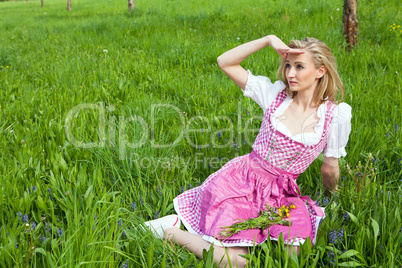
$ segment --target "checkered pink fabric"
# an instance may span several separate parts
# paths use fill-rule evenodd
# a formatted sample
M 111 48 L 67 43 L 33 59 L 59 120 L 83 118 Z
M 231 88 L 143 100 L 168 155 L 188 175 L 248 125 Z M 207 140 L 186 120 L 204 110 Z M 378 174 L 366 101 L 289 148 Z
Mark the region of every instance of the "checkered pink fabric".
M 307 206 L 310 214 L 311 225 L 314 227 L 316 226 L 316 215 L 317 215 L 315 211 L 311 206 Z M 317 231 L 316 228 L 313 228 L 312 230 L 312 234 L 311 241 L 313 241 L 316 236 Z
M 287 97 L 286 92 L 282 91 L 267 110 L 265 115 L 259 132 L 253 145 L 253 150 L 259 154 L 263 158 L 273 165 L 289 172 L 300 174 L 305 171 L 310 164 L 316 159 L 325 148 L 330 124 L 333 112 L 336 106 L 331 102 L 327 102 L 327 108 L 323 134 L 320 142 L 315 145 L 308 145 L 295 141 L 289 137 L 278 131 L 274 127 L 271 123 L 270 117 Z
M 260 131 L 253 146 L 254 152 L 269 164 L 286 172 L 294 174 L 300 174 L 315 160 L 325 147 L 329 128 L 335 106 L 332 102 L 328 102 L 326 111 L 326 115 L 323 134 L 321 140 L 315 145 L 309 146 L 293 140 L 275 129 L 271 124 L 270 117 L 285 99 L 286 95 L 285 91 L 281 91 L 264 115 Z M 202 210 L 202 201 L 205 194 L 204 190 L 211 191 L 207 186 L 215 185 L 216 181 L 227 178 L 234 179 L 237 175 L 232 172 L 247 169 L 247 160 L 250 155 L 244 155 L 233 159 L 227 163 L 219 170 L 211 175 L 199 186 L 184 192 L 173 200 L 175 209 L 183 223 L 189 232 L 200 235 L 207 241 L 212 242 L 216 241 L 213 234 L 204 233 L 199 223 L 202 222 L 201 215 L 206 212 Z M 255 242 L 253 237 L 244 237 L 241 239 L 231 239 L 225 240 L 222 244 L 225 246 L 252 246 Z M 308 221 L 313 226 L 312 239 L 316 236 L 315 223 L 315 217 L 316 213 L 310 205 L 315 206 L 314 201 L 307 197 L 301 197 L 304 202 L 308 201 L 307 209 L 310 215 Z M 262 200 L 263 204 L 271 202 L 271 199 L 267 200 Z M 292 185 L 296 185 L 297 191 L 296 176 Z M 242 215 L 238 215 L 237 219 L 242 218 Z M 264 182 L 264 177 L 260 179 Z

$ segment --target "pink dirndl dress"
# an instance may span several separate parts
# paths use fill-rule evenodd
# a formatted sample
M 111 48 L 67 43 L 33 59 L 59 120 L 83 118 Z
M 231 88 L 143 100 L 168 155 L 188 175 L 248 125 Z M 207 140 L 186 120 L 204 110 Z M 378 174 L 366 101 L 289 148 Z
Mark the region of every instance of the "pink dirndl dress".
M 288 97 L 283 89 L 278 95 L 273 102 L 265 112 L 260 130 L 253 145 L 253 151 L 248 155 L 237 157 L 228 162 L 219 170 L 211 175 L 199 186 L 188 190 L 176 197 L 173 201 L 175 209 L 183 223 L 189 232 L 200 235 L 207 241 L 220 246 L 251 246 L 263 243 L 266 239 L 277 240 L 282 232 L 285 243 L 296 245 L 303 243 L 309 237 L 314 244 L 319 221 L 325 216 L 323 209 L 307 196 L 301 196 L 296 179 L 319 155 L 324 150 L 333 113 L 336 106 L 328 100 L 323 133 L 319 142 L 314 145 L 307 145 L 293 140 L 273 127 L 270 117 L 284 100 Z M 293 204 L 297 207 L 291 210 L 289 219 L 292 223 L 292 226 L 274 225 L 265 230 L 256 229 L 244 230 L 228 238 L 221 237 L 222 226 L 229 226 L 241 219 L 256 218 L 260 210 L 265 210 L 267 204 L 274 207 L 286 206 Z

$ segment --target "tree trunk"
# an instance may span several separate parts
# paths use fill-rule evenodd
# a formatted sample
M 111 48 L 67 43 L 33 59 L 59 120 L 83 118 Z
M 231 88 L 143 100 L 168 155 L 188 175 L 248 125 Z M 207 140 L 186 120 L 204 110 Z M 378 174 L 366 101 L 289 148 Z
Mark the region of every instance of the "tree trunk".
M 29 6 L 29 0 L 26 1 Z
M 128 7 L 130 14 L 132 12 L 135 6 L 135 0 L 128 0 Z
M 41 8 L 45 7 L 44 6 L 44 0 L 41 0 Z
M 350 50 L 352 50 L 357 43 L 358 41 L 358 28 L 357 7 L 357 0 L 344 0 L 343 15 L 344 35 L 348 44 L 349 51 Z
M 71 0 L 67 0 L 67 7 L 68 11 L 71 11 Z

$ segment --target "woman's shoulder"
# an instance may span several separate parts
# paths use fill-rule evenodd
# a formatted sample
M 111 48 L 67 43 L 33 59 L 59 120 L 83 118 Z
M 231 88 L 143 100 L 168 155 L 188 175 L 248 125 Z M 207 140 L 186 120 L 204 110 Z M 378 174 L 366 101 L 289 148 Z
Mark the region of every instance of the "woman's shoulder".
M 252 74 L 250 70 L 247 70 L 248 74 L 248 79 L 245 88 L 243 92 L 244 96 L 252 98 L 264 111 L 264 113 L 276 98 L 278 95 L 285 87 L 284 83 L 281 81 L 277 81 L 273 83 L 271 81 L 268 77 L 262 76 L 256 76 Z
M 268 77 L 260 75 L 253 75 L 251 71 L 247 69 L 248 75 L 248 80 L 246 86 L 246 87 L 251 88 L 261 88 L 274 90 L 278 92 L 283 90 L 286 87 L 283 81 L 279 80 L 278 80 L 273 83 L 271 81 Z
M 336 104 L 332 104 L 336 107 L 334 107 L 333 118 L 333 122 L 349 122 L 352 117 L 352 109 L 350 105 L 344 102 L 343 102 Z

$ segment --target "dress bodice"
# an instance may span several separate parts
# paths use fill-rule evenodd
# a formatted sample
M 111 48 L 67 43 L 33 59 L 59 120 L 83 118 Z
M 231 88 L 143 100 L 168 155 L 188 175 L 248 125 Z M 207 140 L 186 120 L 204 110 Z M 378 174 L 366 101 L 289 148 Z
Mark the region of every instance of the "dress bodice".
M 304 144 L 295 140 L 279 131 L 274 127 L 271 121 L 271 116 L 285 99 L 286 99 L 287 95 L 283 89 L 278 95 L 266 111 L 264 115 L 260 130 L 253 145 L 253 150 L 261 157 L 274 166 L 295 174 L 299 174 L 306 170 L 309 165 L 316 159 L 325 148 L 329 129 L 332 118 L 333 112 L 336 106 L 330 101 L 326 102 L 327 107 L 325 116 L 324 127 L 320 140 L 318 143 L 311 145 Z

